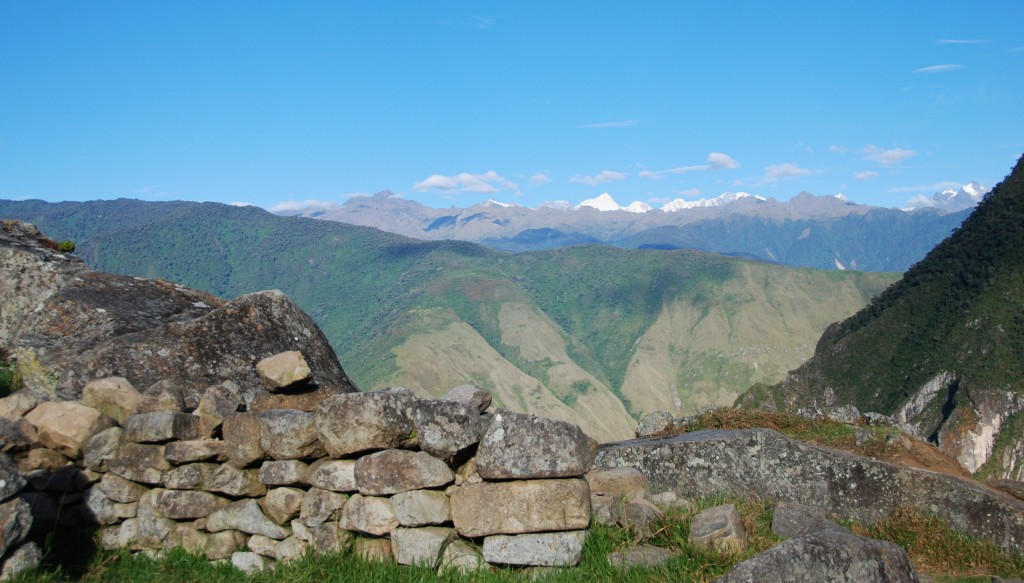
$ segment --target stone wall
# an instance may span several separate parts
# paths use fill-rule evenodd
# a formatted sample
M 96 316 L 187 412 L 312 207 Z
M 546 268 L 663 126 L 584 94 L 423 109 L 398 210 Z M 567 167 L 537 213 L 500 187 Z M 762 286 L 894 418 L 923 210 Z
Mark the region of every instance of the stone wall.
M 325 554 L 351 544 L 363 556 L 391 556 L 400 564 L 425 564 L 471 569 L 483 565 L 577 565 L 591 518 L 591 492 L 584 478 L 597 453 L 597 443 L 572 424 L 504 411 L 489 412 L 490 396 L 476 387 L 459 387 L 438 400 L 417 399 L 406 389 L 344 394 L 310 392 L 302 387 L 308 371 L 300 354 L 291 352 L 262 361 L 258 366 L 268 398 L 245 405 L 238 386 L 230 381 L 205 389 L 195 409 L 187 410 L 173 383 L 141 394 L 123 378 L 100 379 L 86 384 L 81 401 L 35 403 L 24 394 L 0 399 L 0 413 L 8 417 L 13 458 L 4 458 L 8 467 L 16 463 L 26 485 L 18 497 L 5 493 L 25 513 L 31 508 L 38 529 L 53 528 L 54 524 L 96 525 L 101 546 L 155 554 L 180 546 L 214 560 L 230 560 L 242 569 L 262 568 L 270 561 L 290 561 L 310 551 Z

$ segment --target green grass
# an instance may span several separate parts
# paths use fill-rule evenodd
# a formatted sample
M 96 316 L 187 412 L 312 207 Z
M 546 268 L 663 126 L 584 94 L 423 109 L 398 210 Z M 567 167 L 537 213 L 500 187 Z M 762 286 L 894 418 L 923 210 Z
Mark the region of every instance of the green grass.
M 0 398 L 8 396 L 21 388 L 21 378 L 17 368 L 16 363 L 8 359 L 5 353 L 0 352 Z

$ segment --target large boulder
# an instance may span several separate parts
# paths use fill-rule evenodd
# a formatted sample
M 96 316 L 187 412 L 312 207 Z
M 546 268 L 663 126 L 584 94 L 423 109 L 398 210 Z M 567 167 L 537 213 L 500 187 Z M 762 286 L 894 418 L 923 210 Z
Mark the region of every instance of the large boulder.
M 683 498 L 720 494 L 802 504 L 819 508 L 828 515 L 869 524 L 888 516 L 902 506 L 940 517 L 961 533 L 990 540 L 1003 548 L 1015 549 L 1024 544 L 1024 502 L 997 493 L 976 483 L 942 474 L 888 463 L 794 440 L 768 429 L 745 430 L 706 430 L 660 439 L 624 441 L 603 446 L 595 463 L 599 467 L 634 467 L 646 475 L 653 493 L 671 492 Z
M 460 535 L 471 538 L 496 534 L 516 534 L 536 532 L 584 529 L 589 526 L 591 513 L 589 489 L 585 480 L 578 479 L 552 479 L 470 484 L 457 489 L 451 496 L 452 519 Z
M 46 402 L 40 404 L 26 415 L 26 419 L 36 428 L 39 442 L 46 447 L 56 450 L 71 458 L 78 458 L 85 444 L 92 436 L 113 425 L 113 420 L 94 409 L 76 402 Z
M 0 303 L 6 307 L 0 319 L 0 346 L 10 346 L 18 358 L 27 391 L 46 400 L 80 398 L 84 385 L 94 379 L 120 375 L 137 387 L 147 387 L 162 379 L 176 379 L 185 390 L 185 405 L 190 408 L 198 406 L 199 390 L 229 379 L 248 389 L 247 401 L 262 392 L 255 364 L 264 358 L 286 351 L 301 351 L 316 382 L 342 393 L 357 390 L 344 372 L 325 336 L 311 319 L 280 291 L 257 292 L 229 301 L 170 282 L 91 271 L 77 258 L 56 252 L 54 244 L 29 225 L 4 220 L 0 229 Z
M 365 451 L 400 447 L 413 442 L 415 438 L 412 416 L 415 399 L 409 391 L 381 391 L 371 393 L 339 394 L 325 400 L 317 408 L 315 421 L 320 440 L 330 456 L 337 458 Z
M 502 411 L 495 415 L 480 443 L 476 458 L 477 470 L 483 479 L 522 479 L 576 477 L 583 475 L 591 469 L 598 447 L 597 442 L 572 423 L 506 411 Z

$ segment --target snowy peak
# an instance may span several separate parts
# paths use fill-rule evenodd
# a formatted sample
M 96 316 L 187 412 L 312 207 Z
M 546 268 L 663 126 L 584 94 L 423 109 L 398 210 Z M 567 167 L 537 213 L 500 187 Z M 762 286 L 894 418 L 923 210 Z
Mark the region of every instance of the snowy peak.
M 652 210 L 652 208 L 649 204 L 639 201 L 635 201 L 623 209 L 628 212 L 637 213 L 644 213 Z
M 622 208 L 608 193 L 604 193 L 595 198 L 584 200 L 575 208 L 580 209 L 586 207 L 593 208 L 600 211 L 613 211 L 622 210 Z
M 491 206 L 505 208 L 518 207 L 522 205 L 511 203 L 506 203 L 498 201 L 493 199 L 490 199 L 481 204 L 483 206 Z
M 666 212 L 673 212 L 681 210 L 704 207 L 716 207 L 725 205 L 738 200 L 749 198 L 762 201 L 767 199 L 744 192 L 739 192 L 733 193 L 727 192 L 717 197 L 709 199 L 704 198 L 693 201 L 687 201 L 681 198 L 676 199 L 663 206 L 662 210 Z
M 971 182 L 956 189 L 950 188 L 935 193 L 930 197 L 920 195 L 907 202 L 910 209 L 933 208 L 947 212 L 954 212 L 974 207 L 980 202 L 990 189 L 975 181 Z

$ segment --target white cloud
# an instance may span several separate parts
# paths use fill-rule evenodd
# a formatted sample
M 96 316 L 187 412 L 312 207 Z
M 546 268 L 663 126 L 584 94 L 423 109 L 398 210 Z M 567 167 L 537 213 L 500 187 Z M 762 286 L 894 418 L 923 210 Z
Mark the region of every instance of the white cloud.
M 551 180 L 547 172 L 539 172 L 530 177 L 527 183 L 532 186 L 537 186 L 549 183 Z
M 941 191 L 950 188 L 958 188 L 962 184 L 952 181 L 942 181 L 924 185 L 918 185 L 903 187 L 896 187 L 888 189 L 887 192 L 892 193 L 907 193 L 912 192 L 916 193 Z
M 342 204 L 336 201 L 312 199 L 300 200 L 289 199 L 281 202 L 267 209 L 273 213 L 292 213 L 302 211 L 324 211 L 336 208 Z
M 228 203 L 231 206 L 239 207 L 256 206 L 251 203 L 243 201 L 235 201 Z
M 915 73 L 923 73 L 928 74 L 946 72 L 963 68 L 963 66 L 958 64 L 943 64 L 941 65 L 937 65 L 920 68 L 913 71 Z
M 854 172 L 854 176 L 857 180 L 861 181 L 865 181 L 879 176 L 878 172 L 870 171 L 858 171 Z
M 759 182 L 762 184 L 772 184 L 784 179 L 796 177 L 797 176 L 810 174 L 811 170 L 801 167 L 794 163 L 782 163 L 784 164 L 770 165 L 765 167 L 765 173 Z
M 626 178 L 625 174 L 608 170 L 604 170 L 595 176 L 577 175 L 569 178 L 569 182 L 574 183 L 581 183 L 589 186 L 621 180 Z
M 847 146 L 837 145 L 829 146 L 828 151 L 833 153 L 842 154 L 846 154 L 848 150 Z
M 717 152 L 710 152 L 707 158 L 707 160 L 713 169 L 717 170 L 722 169 L 735 169 L 740 167 L 739 163 L 731 157 L 723 153 Z
M 584 129 L 598 129 L 611 128 L 632 127 L 641 123 L 637 120 L 620 120 L 622 121 L 603 122 L 597 123 L 583 124 L 577 127 Z
M 505 190 L 518 190 L 518 185 L 492 170 L 482 174 L 473 174 L 464 172 L 456 175 L 448 176 L 435 174 L 413 185 L 414 190 L 421 191 L 435 190 L 493 194 Z
M 898 164 L 907 159 L 917 155 L 916 151 L 899 148 L 895 148 L 883 150 L 873 145 L 863 147 L 862 152 L 864 159 L 876 162 L 884 166 L 889 166 Z

